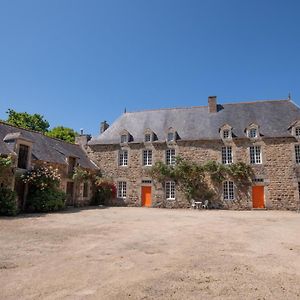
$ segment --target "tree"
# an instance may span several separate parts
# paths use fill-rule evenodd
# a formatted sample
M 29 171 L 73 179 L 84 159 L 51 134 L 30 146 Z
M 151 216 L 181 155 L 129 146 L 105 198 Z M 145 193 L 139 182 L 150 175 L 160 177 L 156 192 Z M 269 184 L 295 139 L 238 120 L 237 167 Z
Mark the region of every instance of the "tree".
M 43 132 L 43 133 L 47 132 L 50 125 L 46 119 L 45 121 L 44 116 L 43 116 L 39 114 L 30 114 L 26 112 L 19 113 L 12 109 L 8 109 L 7 114 L 8 114 L 8 118 L 6 122 L 12 125 L 23 128 Z
M 77 132 L 70 128 L 62 126 L 58 126 L 53 128 L 45 134 L 47 135 L 47 136 L 60 139 L 68 142 L 73 143 L 75 142 L 75 138 L 78 134 Z

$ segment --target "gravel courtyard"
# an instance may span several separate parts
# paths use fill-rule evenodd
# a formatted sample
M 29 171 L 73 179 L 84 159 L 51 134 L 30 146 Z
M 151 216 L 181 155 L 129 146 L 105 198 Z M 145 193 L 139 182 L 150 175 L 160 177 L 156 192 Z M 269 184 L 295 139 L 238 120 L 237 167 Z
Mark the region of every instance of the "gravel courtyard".
M 15 218 L 0 218 L 0 299 L 186 299 L 300 299 L 300 214 L 293 212 L 263 211 L 203 211 L 136 208 L 74 209 L 61 213 L 42 215 L 26 215 Z

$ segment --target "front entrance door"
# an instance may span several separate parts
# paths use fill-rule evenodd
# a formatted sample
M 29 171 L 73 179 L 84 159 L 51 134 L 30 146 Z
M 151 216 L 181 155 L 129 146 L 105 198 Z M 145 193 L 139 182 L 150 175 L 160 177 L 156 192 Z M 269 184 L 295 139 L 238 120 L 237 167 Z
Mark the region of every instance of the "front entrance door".
M 142 186 L 142 206 L 151 207 L 152 202 L 151 199 L 151 186 Z
M 74 204 L 74 183 L 72 182 L 67 182 L 67 186 L 66 190 L 67 198 L 66 204 L 69 206 L 75 205 Z
M 252 189 L 252 198 L 253 208 L 263 208 L 265 207 L 264 202 L 264 186 L 253 186 Z

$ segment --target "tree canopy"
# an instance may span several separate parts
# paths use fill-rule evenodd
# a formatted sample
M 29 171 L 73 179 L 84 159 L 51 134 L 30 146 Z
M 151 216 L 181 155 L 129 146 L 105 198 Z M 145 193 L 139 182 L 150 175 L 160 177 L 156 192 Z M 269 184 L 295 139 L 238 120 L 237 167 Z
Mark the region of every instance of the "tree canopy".
M 45 121 L 44 116 L 43 116 L 39 114 L 30 114 L 26 112 L 23 112 L 19 113 L 12 109 L 8 109 L 7 114 L 8 114 L 8 118 L 6 122 L 12 125 L 19 127 L 33 130 L 43 132 L 43 133 L 47 132 L 50 125 L 46 119 Z
M 47 136 L 60 139 L 68 142 L 73 143 L 75 142 L 75 138 L 78 134 L 77 132 L 70 128 L 62 126 L 58 126 L 53 128 L 45 134 L 47 135 Z

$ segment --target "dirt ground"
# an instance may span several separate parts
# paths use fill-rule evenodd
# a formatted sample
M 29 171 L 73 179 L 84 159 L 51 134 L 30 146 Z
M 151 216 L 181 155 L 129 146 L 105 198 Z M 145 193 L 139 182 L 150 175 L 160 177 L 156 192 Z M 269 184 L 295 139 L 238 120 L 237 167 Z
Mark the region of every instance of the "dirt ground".
M 63 213 L 39 215 L 26 215 L 15 218 L 0 218 L 0 299 L 194 299 L 300 299 L 300 215 L 295 212 L 261 211 L 208 211 L 131 208 L 95 208 L 85 210 L 73 209 Z

